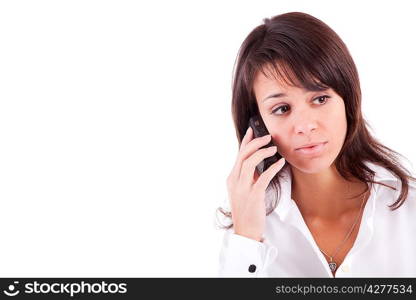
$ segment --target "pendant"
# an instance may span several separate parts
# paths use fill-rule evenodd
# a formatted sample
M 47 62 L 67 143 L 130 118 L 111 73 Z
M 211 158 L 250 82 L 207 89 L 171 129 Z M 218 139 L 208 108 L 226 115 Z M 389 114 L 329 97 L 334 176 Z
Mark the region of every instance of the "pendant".
M 329 265 L 330 270 L 333 272 L 336 270 L 337 266 L 338 265 L 334 262 L 330 262 Z

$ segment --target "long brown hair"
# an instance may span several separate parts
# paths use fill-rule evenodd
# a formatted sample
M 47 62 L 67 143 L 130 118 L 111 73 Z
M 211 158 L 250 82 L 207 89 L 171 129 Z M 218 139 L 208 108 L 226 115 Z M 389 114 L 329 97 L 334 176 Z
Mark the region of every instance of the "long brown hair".
M 248 127 L 249 118 L 254 114 L 260 114 L 253 90 L 253 82 L 257 73 L 261 72 L 267 77 L 265 70 L 272 70 L 276 79 L 282 80 L 289 85 L 307 89 L 311 91 L 319 91 L 331 88 L 344 100 L 347 123 L 347 132 L 343 146 L 334 163 L 340 175 L 347 180 L 354 178 L 366 183 L 375 183 L 384 185 L 395 190 L 397 189 L 382 183 L 373 181 L 375 172 L 370 169 L 365 165 L 364 161 L 372 162 L 389 170 L 401 180 L 401 192 L 397 200 L 388 207 L 392 210 L 399 208 L 407 198 L 410 180 L 416 181 L 409 171 L 400 163 L 399 158 L 400 154 L 383 145 L 372 136 L 367 128 L 371 128 L 362 116 L 361 107 L 361 91 L 358 73 L 354 62 L 346 46 L 338 35 L 327 25 L 318 19 L 308 14 L 300 12 L 291 12 L 264 19 L 263 23 L 250 32 L 240 47 L 233 71 L 232 88 L 232 114 L 239 146 Z M 270 183 L 279 196 L 280 187 L 279 172 Z M 231 213 L 220 207 L 216 210 L 231 219 Z M 276 207 L 276 200 L 267 210 L 266 215 L 270 214 Z M 232 228 L 232 224 L 221 228 Z

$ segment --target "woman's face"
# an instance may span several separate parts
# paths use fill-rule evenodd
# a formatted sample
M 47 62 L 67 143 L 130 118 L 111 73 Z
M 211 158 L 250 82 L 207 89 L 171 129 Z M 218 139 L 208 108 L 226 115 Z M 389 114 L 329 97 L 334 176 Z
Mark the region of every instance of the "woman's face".
M 279 152 L 291 166 L 296 168 L 305 173 L 317 173 L 331 166 L 341 150 L 346 135 L 347 127 L 345 108 L 343 99 L 331 89 L 319 92 L 313 92 L 287 85 L 271 77 L 267 78 L 260 71 L 255 78 L 254 85 L 254 91 L 261 116 L 274 142 L 278 147 Z M 318 153 L 306 153 L 296 149 L 306 144 L 326 142 Z M 271 96 L 279 93 L 281 96 Z

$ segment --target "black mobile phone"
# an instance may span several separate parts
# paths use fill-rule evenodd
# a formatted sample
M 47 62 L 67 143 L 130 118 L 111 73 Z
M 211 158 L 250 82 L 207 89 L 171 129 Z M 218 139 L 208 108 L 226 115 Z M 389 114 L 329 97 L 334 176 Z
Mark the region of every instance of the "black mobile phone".
M 255 115 L 251 117 L 249 121 L 249 125 L 252 129 L 253 130 L 254 138 L 257 138 L 266 135 L 270 134 L 269 133 L 260 115 Z M 256 166 L 257 169 L 260 174 L 266 170 L 273 164 L 282 158 L 282 157 L 278 151 L 272 156 L 268 157 L 261 162 L 261 163 Z M 272 140 L 268 143 L 268 144 L 260 148 L 267 148 L 272 146 L 275 145 Z

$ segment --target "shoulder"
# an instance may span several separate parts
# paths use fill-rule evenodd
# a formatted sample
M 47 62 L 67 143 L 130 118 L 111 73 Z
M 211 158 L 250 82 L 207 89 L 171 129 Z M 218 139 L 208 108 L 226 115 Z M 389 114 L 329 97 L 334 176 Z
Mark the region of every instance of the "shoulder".
M 402 184 L 400 180 L 396 179 L 397 180 L 385 181 L 381 182 L 391 187 L 389 187 L 382 185 L 377 185 L 375 196 L 376 198 L 376 206 L 380 209 L 377 209 L 378 212 L 389 216 L 395 218 L 402 223 L 406 220 L 413 223 L 416 218 L 416 184 L 411 181 L 408 182 L 408 186 L 407 193 L 404 194 L 404 202 L 402 198 L 403 203 L 399 207 L 393 210 L 390 208 L 399 198 L 402 192 Z M 395 189 L 389 188 L 394 187 Z
M 407 193 L 404 194 L 404 201 L 402 205 L 395 210 L 391 210 L 389 206 L 396 202 L 399 198 L 403 190 L 403 187 L 401 179 L 391 171 L 380 165 L 366 161 L 367 166 L 374 171 L 374 189 L 376 201 L 376 206 L 380 208 L 384 212 L 395 215 L 409 215 L 410 218 L 416 218 L 416 182 L 412 180 L 408 179 L 408 186 Z

